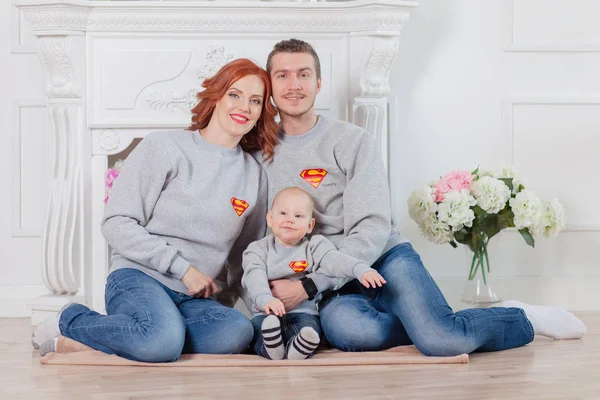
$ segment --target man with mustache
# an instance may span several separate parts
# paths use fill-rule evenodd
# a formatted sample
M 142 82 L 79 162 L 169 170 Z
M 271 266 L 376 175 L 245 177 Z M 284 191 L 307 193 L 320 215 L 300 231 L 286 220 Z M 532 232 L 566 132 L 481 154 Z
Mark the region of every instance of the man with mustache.
M 315 99 L 321 88 L 320 59 L 310 44 L 295 38 L 277 43 L 268 58 L 267 67 L 273 86 L 273 98 L 278 108 L 281 120 L 280 142 L 272 159 L 265 162 L 260 154 L 255 156 L 267 172 L 269 187 L 269 208 L 275 194 L 286 187 L 297 186 L 307 191 L 314 198 L 316 227 L 313 233 L 323 235 L 336 245 L 339 250 L 370 265 L 381 274 L 387 283 L 382 288 L 362 289 L 355 281 L 332 279 L 314 272 L 301 281 L 278 280 L 270 282 L 273 296 L 281 300 L 289 311 L 305 300 L 324 294 L 319 309 L 323 331 L 328 341 L 338 349 L 349 351 L 366 351 L 381 350 L 396 346 L 413 344 L 426 355 L 449 356 L 476 351 L 494 351 L 518 347 L 531 342 L 536 334 L 558 338 L 579 338 L 586 332 L 582 321 L 562 309 L 529 305 L 517 302 L 507 302 L 505 307 L 464 310 L 454 313 L 410 243 L 399 234 L 391 220 L 390 199 L 385 169 L 370 133 L 355 125 L 316 114 L 314 109 Z

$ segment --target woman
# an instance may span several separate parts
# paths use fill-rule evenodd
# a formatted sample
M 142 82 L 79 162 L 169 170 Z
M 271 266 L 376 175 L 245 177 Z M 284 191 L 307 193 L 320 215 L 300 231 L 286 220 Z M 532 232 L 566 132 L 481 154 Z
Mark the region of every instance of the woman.
M 196 95 L 200 102 L 193 110 L 192 124 L 188 130 L 152 133 L 145 138 L 128 157 L 112 190 L 102 223 L 102 232 L 113 249 L 110 274 L 105 287 L 107 316 L 101 315 L 80 304 L 69 304 L 52 320 L 45 321 L 34 333 L 34 345 L 41 345 L 41 354 L 56 350 L 56 338 L 60 334 L 101 351 L 134 360 L 149 362 L 167 362 L 176 360 L 182 353 L 239 353 L 247 347 L 253 337 L 253 326 L 243 314 L 230 308 L 240 290 L 242 253 L 248 244 L 264 236 L 267 193 L 265 174 L 247 151 L 261 150 L 270 158 L 273 154 L 278 127 L 274 120 L 276 112 L 270 101 L 271 87 L 268 76 L 264 70 L 249 60 L 240 59 L 227 64 L 213 77 L 203 82 L 205 90 Z

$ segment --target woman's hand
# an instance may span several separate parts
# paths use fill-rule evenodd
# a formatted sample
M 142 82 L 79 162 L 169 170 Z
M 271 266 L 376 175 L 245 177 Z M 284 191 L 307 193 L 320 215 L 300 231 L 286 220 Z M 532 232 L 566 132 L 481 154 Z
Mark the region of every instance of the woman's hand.
M 207 275 L 200 272 L 194 267 L 191 264 L 190 266 L 184 275 L 181 280 L 187 289 L 190 296 L 207 298 L 214 295 L 220 291 L 219 287 L 212 278 Z
M 286 310 L 294 310 L 299 304 L 308 299 L 308 296 L 300 281 L 294 281 L 286 279 L 272 280 L 269 283 L 271 289 L 272 295 L 281 301 L 284 305 Z
M 273 299 L 266 304 L 265 307 L 264 311 L 265 311 L 267 315 L 274 314 L 279 317 L 284 315 L 286 312 L 284 305 L 279 299 Z

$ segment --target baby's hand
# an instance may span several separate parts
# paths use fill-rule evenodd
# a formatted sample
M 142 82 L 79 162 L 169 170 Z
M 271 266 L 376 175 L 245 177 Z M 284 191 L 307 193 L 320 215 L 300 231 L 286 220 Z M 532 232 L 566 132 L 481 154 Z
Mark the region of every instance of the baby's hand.
M 369 271 L 363 274 L 362 279 L 361 277 L 361 282 L 364 286 L 368 288 L 370 287 L 374 288 L 379 287 L 383 287 L 381 286 L 387 282 L 384 279 L 377 271 L 373 270 L 374 271 Z
M 272 313 L 279 317 L 287 313 L 286 312 L 286 311 L 283 303 L 278 299 L 274 299 L 270 301 L 265 305 L 265 309 L 264 311 L 269 315 Z

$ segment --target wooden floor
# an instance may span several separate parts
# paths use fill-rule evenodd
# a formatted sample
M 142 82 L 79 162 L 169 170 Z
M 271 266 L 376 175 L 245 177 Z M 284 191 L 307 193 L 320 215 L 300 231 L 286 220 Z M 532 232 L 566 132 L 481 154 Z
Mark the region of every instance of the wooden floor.
M 29 319 L 0 319 L 0 399 L 184 399 L 361 399 L 506 399 L 600 399 L 600 312 L 576 314 L 587 324 L 588 333 L 583 340 L 560 341 L 538 338 L 531 344 L 522 348 L 494 353 L 473 354 L 469 365 L 428 365 L 337 367 L 224 368 L 211 370 L 199 368 L 89 367 L 73 366 L 43 366 L 39 364 L 39 355 L 31 348 Z

